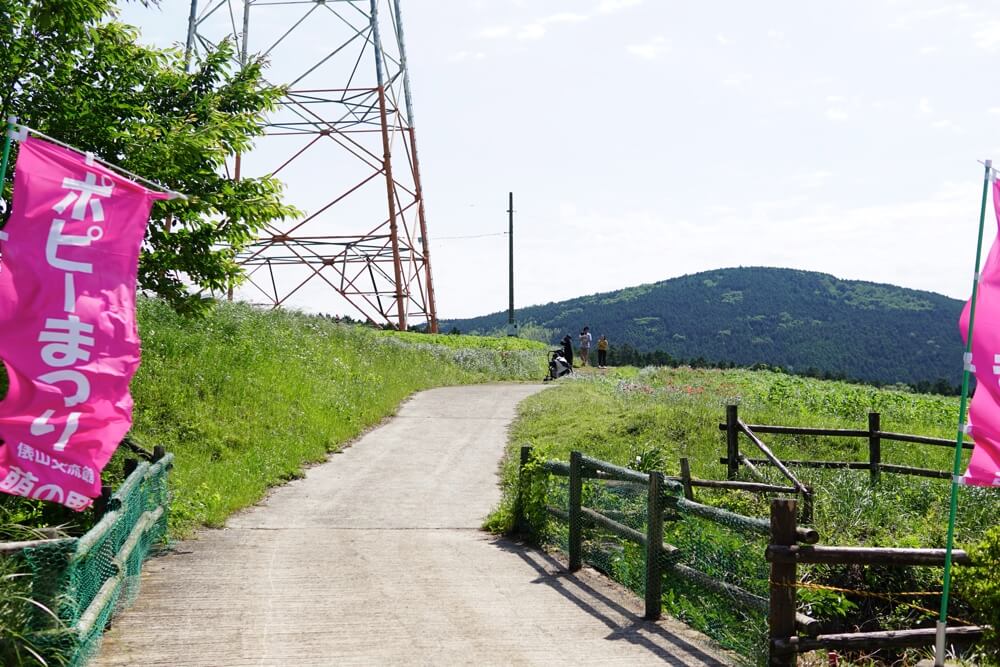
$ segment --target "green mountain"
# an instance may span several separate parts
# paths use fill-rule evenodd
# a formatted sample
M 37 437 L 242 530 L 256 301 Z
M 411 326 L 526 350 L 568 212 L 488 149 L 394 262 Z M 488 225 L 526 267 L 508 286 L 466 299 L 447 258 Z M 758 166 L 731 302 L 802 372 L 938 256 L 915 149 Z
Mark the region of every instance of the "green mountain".
M 517 322 L 543 327 L 553 343 L 567 333 L 575 338 L 585 324 L 596 337 L 606 334 L 615 350 L 661 351 L 681 360 L 703 359 L 714 363 L 731 361 L 743 367 L 759 363 L 781 366 L 795 373 L 822 373 L 878 383 L 933 383 L 942 378 L 951 386 L 960 382 L 963 346 L 956 326 L 963 303 L 939 294 L 874 283 L 840 280 L 827 274 L 779 268 L 754 267 L 713 270 L 622 290 L 518 309 Z M 443 322 L 442 332 L 456 328 L 465 333 L 495 332 L 506 327 L 506 311 L 475 318 Z

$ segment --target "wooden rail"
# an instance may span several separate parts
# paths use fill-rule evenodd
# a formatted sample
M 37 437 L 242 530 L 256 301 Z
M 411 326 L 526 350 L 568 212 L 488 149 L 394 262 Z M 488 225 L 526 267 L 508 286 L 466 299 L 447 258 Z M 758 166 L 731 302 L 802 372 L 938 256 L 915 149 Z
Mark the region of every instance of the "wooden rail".
M 719 462 L 727 466 L 728 479 L 735 480 L 741 464 L 748 467 L 755 478 L 761 479 L 754 465 L 772 465 L 779 468 L 785 476 L 789 476 L 788 467 L 820 468 L 865 469 L 869 470 L 872 483 L 877 483 L 883 471 L 892 473 L 933 478 L 950 479 L 951 472 L 882 463 L 881 445 L 883 440 L 944 447 L 955 447 L 955 440 L 926 436 L 897 433 L 881 430 L 880 414 L 875 412 L 868 413 L 868 430 L 751 424 L 746 424 L 739 419 L 737 405 L 727 405 L 726 422 L 718 424 L 719 431 L 726 431 L 727 453 Z M 755 434 L 804 435 L 822 437 L 868 438 L 868 462 L 792 460 L 775 461 L 776 457 L 763 450 L 765 454 L 765 459 L 746 458 L 740 451 L 738 437 L 740 433 L 745 433 L 758 448 L 763 444 Z M 964 449 L 973 449 L 974 443 L 965 440 L 962 445 Z
M 739 530 L 768 535 L 769 530 L 766 520 L 743 516 L 664 493 L 668 488 L 676 492 L 686 488 L 681 482 L 666 479 L 660 472 L 647 473 L 629 469 L 583 455 L 579 452 L 571 452 L 569 465 L 558 461 L 544 461 L 540 467 L 551 474 L 569 478 L 569 499 L 567 508 L 545 506 L 546 513 L 569 525 L 569 570 L 576 571 L 583 565 L 583 527 L 597 527 L 645 548 L 645 618 L 656 619 L 662 614 L 663 576 L 666 572 L 696 582 L 709 589 L 732 596 L 759 609 L 767 606 L 767 600 L 731 584 L 716 580 L 704 573 L 679 563 L 681 551 L 674 546 L 663 543 L 663 526 L 667 508 L 677 508 Z M 584 478 L 646 484 L 646 533 L 636 530 L 582 504 Z M 526 488 L 525 469 L 531 459 L 531 447 L 521 447 L 520 493 Z M 816 621 L 803 614 L 795 622 L 808 634 L 815 634 Z M 524 498 L 517 501 L 516 506 L 523 513 Z M 523 525 L 524 517 L 519 515 L 514 521 Z
M 694 478 L 690 478 L 685 482 L 693 487 L 711 488 L 735 490 L 741 490 L 759 493 L 786 493 L 793 494 L 797 491 L 794 487 L 790 487 L 761 483 L 736 481 L 714 480 L 706 480 Z M 684 478 L 667 478 L 671 480 L 682 481 Z
M 881 439 L 948 447 L 954 447 L 955 440 L 935 437 L 910 434 L 904 434 L 879 430 L 839 429 L 773 425 L 747 424 L 748 427 L 757 433 L 822 436 L 831 437 L 868 437 L 875 435 Z M 963 444 L 963 448 L 971 450 L 974 446 L 973 442 L 966 440 Z M 720 431 L 727 431 L 727 424 L 720 422 L 718 426 Z
M 840 469 L 871 470 L 871 464 L 862 462 L 822 461 L 800 460 L 786 460 L 782 462 L 787 466 L 820 469 Z M 952 476 L 950 472 L 907 466 L 888 464 L 882 464 L 878 465 L 878 470 L 923 477 L 948 479 Z M 770 462 L 765 459 L 749 459 L 742 457 L 743 461 L 758 465 L 766 465 Z M 726 458 L 721 458 L 720 462 L 724 464 L 728 462 Z
M 672 498 L 667 501 L 680 510 L 737 530 L 764 535 L 771 535 L 771 525 L 768 520 L 754 517 L 749 517 L 718 508 L 693 502 L 682 498 Z M 804 543 L 813 544 L 819 540 L 816 529 L 796 526 L 796 539 Z
M 12 556 L 18 554 L 27 549 L 50 545 L 61 542 L 72 542 L 75 538 L 48 538 L 35 540 L 0 543 L 0 557 L 5 556 Z
M 803 484 L 755 433 L 753 429 L 739 419 L 737 406 L 730 404 L 727 408 L 727 423 L 724 425 L 727 433 L 727 456 L 724 462 L 728 467 L 729 479 L 734 481 L 738 471 L 739 463 L 744 463 L 758 480 L 763 481 L 762 477 L 753 464 L 767 464 L 776 467 L 791 484 L 793 493 L 801 494 L 803 501 L 803 520 L 808 523 L 812 523 L 814 502 L 812 489 Z M 766 458 L 762 460 L 747 459 L 739 450 L 738 435 L 744 433 Z
M 667 572 L 768 615 L 769 666 L 795 667 L 798 653 L 818 649 L 872 649 L 926 646 L 934 644 L 935 628 L 820 635 L 821 622 L 797 611 L 798 563 L 874 566 L 942 567 L 945 557 L 944 549 L 922 549 L 816 546 L 819 536 L 814 529 L 798 525 L 796 498 L 773 498 L 770 520 L 748 517 L 690 500 L 691 490 L 699 481 L 709 488 L 738 489 L 765 493 L 799 492 L 798 488 L 730 481 L 696 480 L 690 477 L 690 466 L 682 464 L 680 481 L 664 479 L 660 473 L 640 473 L 572 452 L 569 463 L 545 462 L 541 469 L 570 479 L 569 508 L 545 507 L 549 514 L 569 524 L 569 558 L 571 571 L 582 566 L 583 529 L 597 527 L 646 549 L 646 618 L 656 619 L 661 615 L 662 575 Z M 770 591 L 768 599 L 718 579 L 680 562 L 684 554 L 674 546 L 663 543 L 663 524 L 667 507 L 711 521 L 738 531 L 770 536 L 764 556 L 770 564 Z M 640 474 L 647 484 L 647 531 L 643 533 L 582 504 L 582 484 L 585 477 L 638 484 Z M 947 634 L 951 640 L 970 643 L 980 638 L 985 628 L 974 626 L 948 627 Z M 968 553 L 956 549 L 952 555 L 955 565 L 970 565 Z M 666 483 L 676 484 L 684 495 L 665 494 Z M 522 475 L 530 457 L 530 448 L 522 449 Z
M 771 520 L 749 517 L 693 501 L 691 490 L 695 486 L 773 493 L 801 492 L 800 488 L 732 481 L 696 480 L 690 476 L 690 466 L 682 462 L 680 479 L 666 479 L 659 473 L 642 473 L 572 452 L 569 465 L 559 462 L 544 462 L 540 467 L 553 474 L 570 477 L 569 508 L 545 507 L 549 514 L 569 524 L 569 558 L 571 571 L 582 566 L 583 528 L 596 527 L 646 548 L 646 618 L 655 619 L 661 615 L 662 577 L 665 572 L 768 614 L 769 664 L 775 667 L 795 667 L 798 653 L 818 649 L 875 649 L 934 645 L 935 628 L 831 634 L 820 634 L 821 622 L 797 611 L 798 563 L 880 566 L 943 567 L 945 549 L 915 549 L 815 546 L 819 536 L 814 529 L 798 525 L 795 498 L 776 498 L 771 501 Z M 680 562 L 683 555 L 676 547 L 663 543 L 663 524 L 667 507 L 741 531 L 770 536 L 765 556 L 770 565 L 770 595 L 764 598 L 732 584 L 718 580 Z M 639 484 L 644 479 L 647 486 L 647 531 L 643 533 L 582 504 L 584 478 Z M 948 627 L 947 635 L 951 640 L 971 643 L 981 637 L 985 629 L 977 626 Z M 972 563 L 966 551 L 954 550 L 951 557 L 956 566 Z M 522 448 L 522 477 L 530 456 L 530 448 Z M 683 492 L 683 496 L 662 493 L 669 483 Z M 735 422 L 737 434 L 742 431 L 739 420 Z M 870 424 L 877 427 L 878 419 L 869 419 Z M 867 463 L 850 463 L 866 469 Z M 892 469 L 883 464 L 879 469 Z
M 583 528 L 599 527 L 623 539 L 644 547 L 646 552 L 645 593 L 645 616 L 651 619 L 660 618 L 662 605 L 662 577 L 666 570 L 679 577 L 693 581 L 710 590 L 732 596 L 757 609 L 765 610 L 768 604 L 766 599 L 679 563 L 682 553 L 674 546 L 663 543 L 663 527 L 667 509 L 671 508 L 719 523 L 731 529 L 762 535 L 770 535 L 770 525 L 767 520 L 744 516 L 665 493 L 666 489 L 688 493 L 690 486 L 672 479 L 667 479 L 660 472 L 646 473 L 618 466 L 571 451 L 569 464 L 549 460 L 539 465 L 543 470 L 555 475 L 569 478 L 569 496 L 567 509 L 546 505 L 545 512 L 569 525 L 569 569 L 574 572 L 582 567 Z M 611 482 L 646 483 L 647 531 L 643 532 L 629 527 L 604 514 L 582 504 L 582 483 L 585 478 L 598 479 Z M 796 491 L 792 488 L 739 482 L 717 482 L 710 480 L 691 480 L 687 482 L 699 482 L 706 486 L 771 492 Z M 799 613 L 793 622 L 808 635 L 816 635 L 817 621 Z M 531 447 L 521 447 L 521 465 L 520 494 L 526 488 L 525 469 L 530 461 Z M 815 530 L 797 526 L 796 539 L 805 543 L 813 543 L 819 539 Z M 524 500 L 520 497 L 514 505 L 523 513 Z M 524 516 L 514 517 L 518 525 L 524 525 Z
M 946 549 L 889 548 L 810 546 L 785 546 L 771 543 L 766 552 L 767 561 L 772 562 L 898 566 L 931 566 L 944 567 Z M 971 559 L 964 550 L 957 549 L 952 552 L 953 563 L 961 565 L 971 565 Z
M 800 546 L 796 537 L 796 511 L 794 499 L 774 499 L 771 508 L 771 539 L 765 556 L 771 564 L 771 589 L 769 613 L 769 665 L 776 667 L 795 667 L 798 653 L 818 649 L 839 649 L 852 650 L 927 646 L 935 644 L 935 627 L 907 630 L 816 635 L 812 637 L 799 637 L 795 632 L 798 582 L 797 563 L 899 566 L 919 566 L 942 567 L 945 559 L 945 549 L 916 549 L 818 546 Z M 984 629 L 977 626 L 959 626 L 947 628 L 947 636 L 953 640 L 973 641 L 981 637 Z M 961 565 L 970 564 L 966 551 L 954 550 L 953 563 Z
M 770 464 L 775 466 L 792 484 L 797 492 L 804 494 L 810 493 L 803 484 L 797 478 L 773 453 L 754 433 L 748 426 L 741 421 L 738 421 L 739 430 L 747 436 L 758 448 L 763 453 Z
M 936 628 L 917 629 L 860 633 L 828 634 L 809 638 L 793 637 L 775 640 L 772 644 L 783 653 L 789 652 L 792 654 L 819 649 L 861 650 L 868 649 L 920 647 L 935 644 Z M 946 637 L 952 641 L 961 641 L 965 643 L 971 643 L 982 637 L 985 628 L 977 626 L 946 627 Z

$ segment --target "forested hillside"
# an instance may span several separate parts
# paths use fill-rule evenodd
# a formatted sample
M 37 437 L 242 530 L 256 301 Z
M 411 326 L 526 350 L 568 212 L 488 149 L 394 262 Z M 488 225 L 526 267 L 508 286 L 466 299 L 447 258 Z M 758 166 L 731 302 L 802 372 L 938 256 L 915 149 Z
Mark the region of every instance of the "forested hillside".
M 553 342 L 568 333 L 575 337 L 584 325 L 589 325 L 595 338 L 605 333 L 620 356 L 631 348 L 643 352 L 661 351 L 675 358 L 752 365 L 758 363 L 781 366 L 795 373 L 825 374 L 879 383 L 933 383 L 943 378 L 951 386 L 960 382 L 962 350 L 957 324 L 962 302 L 938 294 L 867 282 L 840 280 L 827 274 L 779 268 L 754 267 L 715 270 L 625 289 L 517 310 L 518 323 L 538 325 Z M 441 330 L 459 329 L 463 334 L 501 331 L 506 324 L 506 311 L 471 319 L 447 321 Z

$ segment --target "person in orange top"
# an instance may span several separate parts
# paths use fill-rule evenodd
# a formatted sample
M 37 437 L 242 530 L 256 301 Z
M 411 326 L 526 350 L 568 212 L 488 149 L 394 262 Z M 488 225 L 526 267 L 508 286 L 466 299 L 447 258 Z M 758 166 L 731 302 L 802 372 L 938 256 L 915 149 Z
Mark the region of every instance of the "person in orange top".
M 598 368 L 607 368 L 607 356 L 609 347 L 609 343 L 605 335 L 601 335 L 597 343 L 598 359 Z

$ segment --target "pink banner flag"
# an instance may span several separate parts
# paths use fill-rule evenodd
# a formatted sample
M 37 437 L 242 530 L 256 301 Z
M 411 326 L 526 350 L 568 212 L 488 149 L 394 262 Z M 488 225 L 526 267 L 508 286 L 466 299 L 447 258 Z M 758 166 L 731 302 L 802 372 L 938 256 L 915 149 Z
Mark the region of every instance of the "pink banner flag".
M 101 492 L 100 473 L 133 422 L 129 383 L 139 364 L 140 346 L 135 316 L 135 299 L 138 254 L 154 199 L 166 198 L 124 178 L 88 158 L 39 139 L 28 138 L 21 144 L 16 166 L 12 214 L 0 237 L 0 355 L 8 371 L 9 390 L 0 407 L 0 492 L 60 503 L 78 511 L 87 508 Z
M 1000 240 L 994 242 L 982 268 L 977 297 L 972 346 L 972 363 L 976 380 L 976 389 L 969 408 L 968 431 L 975 443 L 969 466 L 962 480 L 963 484 L 985 486 L 1000 486 Z M 971 301 L 966 303 L 959 323 L 963 338 L 967 342 Z M 992 182 L 995 213 L 1000 227 L 1000 183 Z

